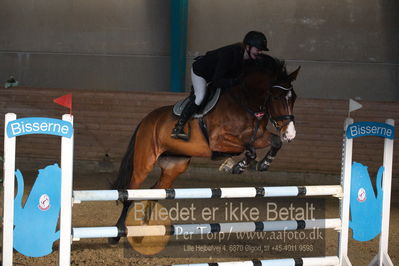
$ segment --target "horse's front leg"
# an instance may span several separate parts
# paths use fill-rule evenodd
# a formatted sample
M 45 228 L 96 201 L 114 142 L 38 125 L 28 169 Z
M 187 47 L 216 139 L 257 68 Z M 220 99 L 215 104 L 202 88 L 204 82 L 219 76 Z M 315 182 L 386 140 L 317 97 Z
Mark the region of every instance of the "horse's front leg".
M 256 169 L 259 171 L 267 171 L 273 161 L 274 160 L 277 153 L 280 150 L 282 146 L 282 142 L 280 137 L 279 136 L 275 134 L 271 134 L 271 147 L 269 151 L 268 151 L 266 155 L 262 160 L 257 163 L 257 165 Z
M 234 165 L 232 169 L 232 173 L 235 174 L 240 174 L 246 170 L 253 161 L 255 161 L 256 157 L 256 155 L 255 148 L 251 145 L 247 145 L 246 147 L 245 154 L 245 158 Z
M 244 145 L 241 138 L 228 134 L 217 134 L 215 140 L 209 142 L 214 143 L 214 146 L 210 149 L 230 154 L 239 154 L 245 151 L 245 158 L 237 163 L 230 157 L 227 159 L 220 165 L 219 170 L 235 174 L 239 174 L 246 170 L 250 164 L 256 157 L 255 148 L 251 145 Z M 249 130 L 248 135 L 251 133 Z

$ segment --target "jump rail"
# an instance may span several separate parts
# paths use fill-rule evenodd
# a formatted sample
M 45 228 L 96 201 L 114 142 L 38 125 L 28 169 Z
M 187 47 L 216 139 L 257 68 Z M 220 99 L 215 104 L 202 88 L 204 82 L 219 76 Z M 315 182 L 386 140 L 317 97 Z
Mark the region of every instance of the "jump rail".
M 256 198 L 279 197 L 313 196 L 327 196 L 342 197 L 342 187 L 339 185 L 329 185 L 325 186 L 291 186 L 269 187 L 241 187 L 219 188 L 211 188 L 165 189 L 150 189 L 128 190 L 77 190 L 73 191 L 73 203 L 80 203 L 86 201 L 134 200 L 153 200 L 176 199 L 203 199 L 226 198 Z
M 303 220 L 275 221 L 253 222 L 222 223 L 202 224 L 187 224 L 165 225 L 153 225 L 127 226 L 124 231 L 117 227 L 89 227 L 73 228 L 72 233 L 74 241 L 78 241 L 83 238 L 105 238 L 126 236 L 129 237 L 156 236 L 175 235 L 197 235 L 213 233 L 224 233 L 247 232 L 259 232 L 303 230 L 316 228 L 325 229 L 330 229 L 341 230 L 341 220 L 337 218 L 333 219 Z

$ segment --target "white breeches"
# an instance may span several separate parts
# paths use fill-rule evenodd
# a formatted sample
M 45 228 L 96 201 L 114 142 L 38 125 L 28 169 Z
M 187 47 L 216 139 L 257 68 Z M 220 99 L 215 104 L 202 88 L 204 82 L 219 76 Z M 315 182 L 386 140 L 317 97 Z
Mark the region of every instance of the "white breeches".
M 194 73 L 192 67 L 191 70 L 191 74 L 192 84 L 194 89 L 195 99 L 195 103 L 196 105 L 200 105 L 204 99 L 204 98 L 206 94 L 206 89 L 207 83 L 205 79 L 199 76 Z

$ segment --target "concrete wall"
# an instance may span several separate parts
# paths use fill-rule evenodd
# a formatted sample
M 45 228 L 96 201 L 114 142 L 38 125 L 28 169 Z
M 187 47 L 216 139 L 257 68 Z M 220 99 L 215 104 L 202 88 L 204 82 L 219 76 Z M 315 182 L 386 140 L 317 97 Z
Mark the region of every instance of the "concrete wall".
M 286 59 L 290 70 L 300 64 L 303 68 L 295 85 L 300 97 L 344 99 L 350 97 L 367 100 L 399 101 L 399 50 L 399 15 L 399 2 L 394 0 L 349 0 L 341 1 L 319 0 L 216 0 L 190 0 L 189 5 L 187 68 L 189 68 L 193 57 L 214 48 L 241 40 L 246 32 L 253 29 L 262 31 L 267 35 L 272 55 Z M 49 1 L 2 0 L 0 6 L 0 83 L 13 73 L 23 86 L 40 87 L 159 91 L 169 91 L 169 1 L 153 0 L 115 1 L 95 0 L 81 1 L 71 0 Z M 190 82 L 187 76 L 187 88 Z
M 169 76 L 169 2 L 154 0 L 120 0 L 116 1 L 100 0 L 89 0 L 85 1 L 67 0 L 52 1 L 48 0 L 33 1 L 17 0 L 2 0 L 0 10 L 0 75 L 1 81 L 6 80 L 9 74 L 14 74 L 23 86 L 59 88 L 85 88 L 125 90 L 168 90 L 167 83 Z

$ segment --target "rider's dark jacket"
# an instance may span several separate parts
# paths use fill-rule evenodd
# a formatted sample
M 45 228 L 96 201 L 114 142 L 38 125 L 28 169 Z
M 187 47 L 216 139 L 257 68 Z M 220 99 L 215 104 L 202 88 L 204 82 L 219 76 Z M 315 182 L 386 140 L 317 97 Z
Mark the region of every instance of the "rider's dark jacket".
M 208 82 L 206 83 L 212 82 L 212 86 L 215 87 L 227 88 L 237 84 L 238 78 L 241 73 L 243 61 L 244 47 L 242 43 L 238 43 L 226 46 L 225 46 L 215 50 L 209 51 L 204 55 L 195 60 L 192 66 L 193 72 L 197 75 L 202 77 Z

